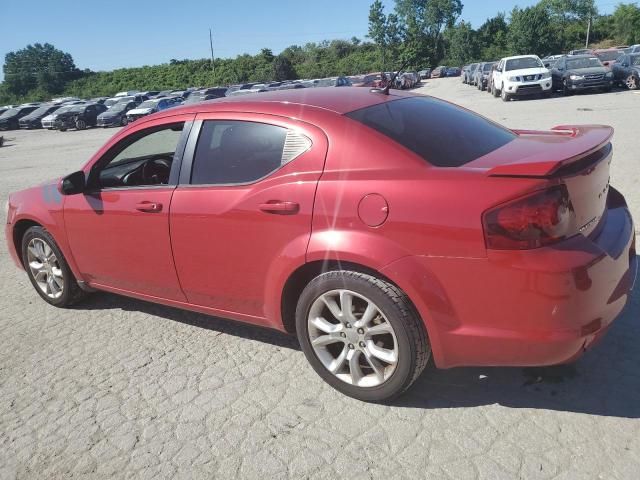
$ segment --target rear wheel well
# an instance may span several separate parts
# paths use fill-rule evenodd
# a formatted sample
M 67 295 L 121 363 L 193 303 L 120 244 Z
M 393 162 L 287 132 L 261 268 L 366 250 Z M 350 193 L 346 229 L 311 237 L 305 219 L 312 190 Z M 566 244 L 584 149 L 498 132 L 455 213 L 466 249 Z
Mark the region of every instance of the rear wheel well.
M 19 220 L 13 228 L 13 239 L 15 248 L 21 263 L 22 263 L 22 240 L 24 235 L 29 228 L 36 226 L 42 226 L 35 221 L 29 220 Z
M 281 301 L 281 313 L 283 325 L 286 332 L 292 334 L 296 334 L 295 319 L 295 313 L 298 300 L 302 292 L 312 279 L 328 271 L 345 270 L 368 274 L 388 282 L 399 288 L 393 281 L 378 271 L 360 264 L 350 262 L 331 260 L 325 261 L 315 261 L 304 264 L 291 274 L 284 286 Z

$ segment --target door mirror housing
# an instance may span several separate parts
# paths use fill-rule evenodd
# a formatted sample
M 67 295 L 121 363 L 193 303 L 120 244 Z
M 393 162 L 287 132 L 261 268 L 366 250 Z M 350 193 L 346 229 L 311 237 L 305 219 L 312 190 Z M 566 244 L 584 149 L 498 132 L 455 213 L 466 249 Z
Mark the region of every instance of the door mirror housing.
M 72 195 L 82 193 L 84 192 L 86 185 L 86 179 L 84 171 L 77 171 L 65 177 L 60 181 L 59 186 L 59 190 L 62 195 Z

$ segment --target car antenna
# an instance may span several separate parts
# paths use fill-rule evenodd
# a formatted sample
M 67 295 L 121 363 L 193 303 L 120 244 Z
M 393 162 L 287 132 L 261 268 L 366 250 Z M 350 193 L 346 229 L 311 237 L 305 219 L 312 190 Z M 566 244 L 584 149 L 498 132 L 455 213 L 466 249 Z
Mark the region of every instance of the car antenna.
M 384 89 L 376 88 L 371 89 L 371 92 L 378 93 L 382 93 L 386 95 L 389 95 L 389 91 L 392 84 L 393 84 L 397 77 L 400 73 L 402 71 L 407 67 L 410 62 L 410 60 L 406 60 L 397 71 L 393 74 L 391 78 L 387 84 Z

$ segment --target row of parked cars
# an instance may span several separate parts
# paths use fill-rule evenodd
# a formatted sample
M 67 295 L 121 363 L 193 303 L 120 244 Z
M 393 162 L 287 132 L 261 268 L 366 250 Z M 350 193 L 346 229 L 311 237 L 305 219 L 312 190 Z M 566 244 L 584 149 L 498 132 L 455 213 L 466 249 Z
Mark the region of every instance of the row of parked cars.
M 86 100 L 69 97 L 53 99 L 49 102 L 36 102 L 0 107 L 0 130 L 25 129 L 42 128 L 63 131 L 74 129 L 80 130 L 95 126 L 104 127 L 123 126 L 144 116 L 183 104 L 195 103 L 222 97 L 230 97 L 277 90 L 322 87 L 384 87 L 391 83 L 390 88 L 405 89 L 412 88 L 420 83 L 421 78 L 430 78 L 431 70 L 426 70 L 419 72 L 379 72 L 366 75 L 346 76 L 291 81 L 237 84 L 225 87 L 189 88 L 182 90 L 150 91 L 122 91 L 111 97 L 99 97 Z
M 461 71 L 461 82 L 476 87 L 482 91 L 487 91 L 496 97 L 500 96 L 506 102 L 515 97 L 534 95 L 548 97 L 555 91 L 562 92 L 565 96 L 580 91 L 611 91 L 614 86 L 619 86 L 634 90 L 640 88 L 640 44 L 630 47 L 596 50 L 584 50 L 572 51 L 567 54 L 550 56 L 542 59 L 535 55 L 527 55 L 507 57 L 495 62 L 482 62 L 465 65 Z

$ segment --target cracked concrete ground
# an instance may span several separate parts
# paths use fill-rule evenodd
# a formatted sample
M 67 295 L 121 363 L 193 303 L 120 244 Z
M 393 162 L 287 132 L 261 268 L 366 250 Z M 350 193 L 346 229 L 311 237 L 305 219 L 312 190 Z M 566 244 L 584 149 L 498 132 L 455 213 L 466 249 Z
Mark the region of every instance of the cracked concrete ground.
M 430 366 L 411 391 L 389 406 L 365 404 L 340 395 L 322 382 L 307 364 L 294 339 L 281 334 L 108 294 L 97 294 L 70 311 L 50 307 L 35 294 L 24 273 L 12 266 L 3 241 L 0 254 L 0 478 L 281 478 L 588 479 L 637 479 L 640 466 L 640 292 L 636 288 L 629 307 L 602 342 L 573 366 L 547 369 L 463 368 L 442 372 Z M 636 219 L 640 219 L 639 173 L 635 133 L 640 96 L 629 92 L 505 104 L 451 79 L 430 81 L 422 91 L 455 100 L 512 127 L 548 127 L 560 123 L 607 123 L 617 127 L 612 182 L 626 194 Z M 7 132 L 8 146 L 0 149 L 0 202 L 11 192 L 78 168 L 114 131 L 91 130 L 82 132 Z

